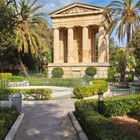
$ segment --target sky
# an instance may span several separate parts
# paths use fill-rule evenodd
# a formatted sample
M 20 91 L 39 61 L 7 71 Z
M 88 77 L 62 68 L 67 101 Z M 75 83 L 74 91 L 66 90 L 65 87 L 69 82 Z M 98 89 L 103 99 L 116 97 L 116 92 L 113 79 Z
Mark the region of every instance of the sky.
M 48 14 L 49 13 L 53 11 L 63 7 L 64 6 L 65 6 L 74 2 L 79 2 L 89 4 L 100 6 L 104 6 L 105 7 L 106 6 L 114 0 L 39 0 L 40 5 L 41 3 L 45 4 L 44 8 L 42 10 Z
M 79 2 L 89 4 L 100 6 L 101 6 L 105 7 L 113 1 L 114 0 L 39 0 L 39 4 L 44 4 L 44 7 L 40 10 L 46 13 L 47 14 L 48 14 L 53 11 L 63 7 L 64 6 L 65 6 L 74 2 Z M 112 37 L 114 37 L 115 41 L 115 44 L 120 46 L 124 46 L 127 44 L 124 42 L 119 43 L 117 37 L 116 39 L 116 34 L 117 33 L 113 32 Z M 52 24 L 51 19 L 49 17 L 49 16 L 47 17 L 49 25 L 51 26 Z

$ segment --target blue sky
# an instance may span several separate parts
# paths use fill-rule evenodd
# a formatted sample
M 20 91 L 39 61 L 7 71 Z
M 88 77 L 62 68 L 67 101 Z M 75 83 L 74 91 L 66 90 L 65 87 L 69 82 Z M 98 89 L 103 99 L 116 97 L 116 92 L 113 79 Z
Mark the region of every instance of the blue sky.
M 42 9 L 44 12 L 49 13 L 62 7 L 72 3 L 74 2 L 78 2 L 90 4 L 101 6 L 105 6 L 112 2 L 114 0 L 39 0 L 40 2 L 38 3 L 42 3 L 45 4 L 44 8 Z
M 72 3 L 74 2 L 78 2 L 90 4 L 95 5 L 102 6 L 104 7 L 111 3 L 113 0 L 39 0 L 39 3 L 42 4 L 42 3 L 45 4 L 45 5 L 42 10 L 44 12 L 48 14 L 49 13 L 62 7 Z M 115 44 L 122 46 L 125 46 L 125 42 L 121 43 L 119 43 L 117 37 L 116 39 L 115 35 L 116 37 L 115 32 L 111 35 L 113 36 L 115 40 Z M 47 18 L 50 26 L 51 26 L 51 20 L 49 17 Z

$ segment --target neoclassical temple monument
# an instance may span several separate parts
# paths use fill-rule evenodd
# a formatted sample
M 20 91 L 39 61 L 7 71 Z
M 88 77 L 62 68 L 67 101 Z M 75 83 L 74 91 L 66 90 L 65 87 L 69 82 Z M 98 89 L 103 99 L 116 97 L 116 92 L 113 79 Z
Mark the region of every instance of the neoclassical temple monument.
M 50 13 L 50 17 L 51 17 L 53 22 L 54 36 L 53 60 L 53 61 L 54 62 L 48 65 L 49 77 L 51 77 L 51 72 L 53 68 L 58 66 L 63 68 L 64 72 L 64 76 L 62 77 L 68 78 L 72 77 L 74 78 L 83 77 L 85 74 L 85 69 L 89 66 L 94 66 L 98 69 L 97 70 L 96 78 L 106 78 L 109 65 L 109 36 L 106 32 L 107 28 L 108 28 L 109 22 L 105 16 L 103 16 L 103 12 L 104 8 L 96 6 L 79 3 L 74 3 L 72 4 Z

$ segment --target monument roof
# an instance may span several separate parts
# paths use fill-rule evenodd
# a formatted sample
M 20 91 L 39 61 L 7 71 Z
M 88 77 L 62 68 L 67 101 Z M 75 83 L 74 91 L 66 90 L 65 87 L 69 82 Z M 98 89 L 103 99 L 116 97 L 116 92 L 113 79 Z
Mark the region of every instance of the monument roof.
M 71 16 L 83 15 L 94 14 L 101 14 L 103 12 L 104 8 L 105 7 L 103 7 L 92 5 L 87 4 L 83 3 L 73 3 L 71 4 L 66 6 L 54 11 L 49 14 L 50 17 L 53 18 Z

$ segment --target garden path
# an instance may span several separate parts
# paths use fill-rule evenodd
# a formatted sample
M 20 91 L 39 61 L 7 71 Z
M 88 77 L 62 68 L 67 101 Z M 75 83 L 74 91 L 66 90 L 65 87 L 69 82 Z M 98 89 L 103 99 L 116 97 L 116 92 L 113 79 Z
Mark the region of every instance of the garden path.
M 63 100 L 53 100 L 49 101 L 29 102 L 24 102 L 23 113 L 24 111 L 25 116 L 24 120 L 21 126 L 15 139 L 16 140 L 78 140 L 76 133 L 68 117 L 67 113 L 74 110 L 74 100 L 72 99 L 65 99 Z

